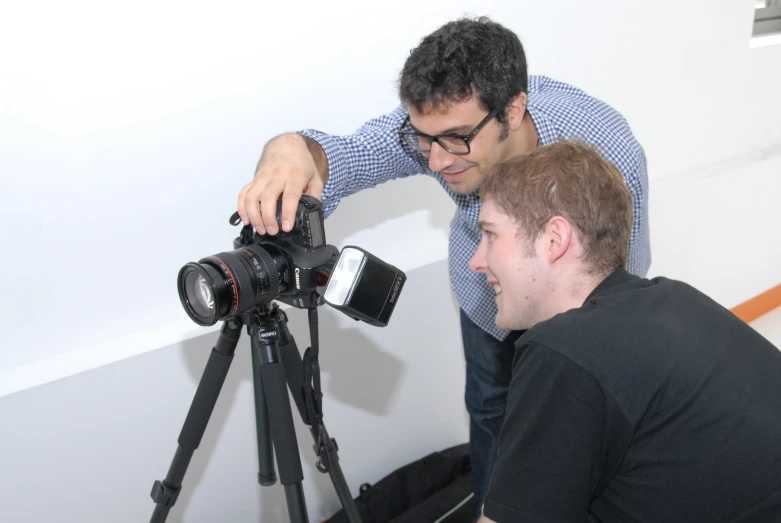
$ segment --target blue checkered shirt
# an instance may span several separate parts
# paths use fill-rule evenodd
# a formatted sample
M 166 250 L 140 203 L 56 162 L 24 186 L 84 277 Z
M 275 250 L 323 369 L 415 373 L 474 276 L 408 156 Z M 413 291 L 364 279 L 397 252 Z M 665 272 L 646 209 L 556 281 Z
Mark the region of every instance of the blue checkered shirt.
M 309 129 L 300 133 L 317 141 L 326 152 L 329 165 L 329 176 L 323 192 L 324 210 L 326 217 L 335 210 L 341 198 L 392 179 L 418 174 L 425 174 L 434 177 L 455 202 L 457 209 L 451 223 L 449 247 L 449 268 L 452 287 L 461 307 L 475 324 L 501 341 L 510 333 L 495 326 L 496 309 L 494 290 L 487 283 L 484 275 L 471 272 L 467 264 L 481 240 L 477 224 L 481 206 L 478 194 L 460 195 L 451 191 L 440 173 L 429 170 L 427 159 L 400 140 L 397 131 L 407 115 L 406 107 L 400 106 L 391 113 L 371 120 L 351 135 L 338 137 Z M 648 220 L 648 188 L 646 158 L 643 150 L 633 136 L 625 119 L 611 107 L 574 87 L 542 76 L 530 76 L 527 107 L 535 125 L 540 145 L 550 144 L 560 139 L 581 139 L 593 145 L 622 172 L 633 197 L 634 217 L 627 270 L 633 274 L 645 276 L 651 261 Z

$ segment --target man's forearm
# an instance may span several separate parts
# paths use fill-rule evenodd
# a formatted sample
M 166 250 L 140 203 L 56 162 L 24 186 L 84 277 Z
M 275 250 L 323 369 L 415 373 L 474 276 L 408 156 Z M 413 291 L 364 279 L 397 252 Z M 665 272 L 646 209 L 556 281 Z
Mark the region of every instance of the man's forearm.
M 308 137 L 303 136 L 306 142 L 307 147 L 315 162 L 318 172 L 322 179 L 324 186 L 328 179 L 329 169 L 327 156 L 321 145 L 316 141 Z
M 329 171 L 328 161 L 326 153 L 320 144 L 314 140 L 310 138 L 297 133 L 288 133 L 277 136 L 265 144 L 256 169 L 256 174 L 264 162 L 274 159 L 283 159 L 290 154 L 292 149 L 302 153 L 304 149 L 310 154 L 314 161 L 318 173 L 323 181 L 323 186 L 327 182 Z

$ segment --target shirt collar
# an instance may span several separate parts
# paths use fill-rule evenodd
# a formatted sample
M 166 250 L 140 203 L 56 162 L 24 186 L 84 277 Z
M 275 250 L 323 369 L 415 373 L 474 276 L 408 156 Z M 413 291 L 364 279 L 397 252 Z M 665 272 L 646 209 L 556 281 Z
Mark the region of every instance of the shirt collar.
M 611 288 L 616 287 L 639 277 L 632 275 L 623 268 L 616 268 L 613 272 L 600 282 L 584 301 L 584 304 L 596 297 L 607 293 Z M 516 349 L 523 345 L 525 336 L 522 335 L 515 341 L 514 346 Z M 525 333 L 527 331 L 521 331 Z
M 617 268 L 609 275 L 599 283 L 586 299 L 585 302 L 595 297 L 606 293 L 607 290 L 611 288 L 622 284 L 638 277 L 636 277 L 629 273 L 623 268 Z
M 527 108 L 534 124 L 540 146 L 549 145 L 553 143 L 557 140 L 557 134 L 551 122 L 542 111 L 538 109 L 534 103 L 534 94 L 530 92 Z

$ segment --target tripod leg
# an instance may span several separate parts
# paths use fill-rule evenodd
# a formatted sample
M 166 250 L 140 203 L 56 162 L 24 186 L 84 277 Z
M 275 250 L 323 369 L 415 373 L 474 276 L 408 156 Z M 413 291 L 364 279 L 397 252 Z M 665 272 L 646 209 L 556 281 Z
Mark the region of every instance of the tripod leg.
M 232 319 L 224 323 L 221 333 L 211 354 L 192 402 L 178 440 L 179 444 L 166 478 L 162 481 L 155 481 L 151 494 L 152 498 L 156 504 L 150 523 L 163 523 L 181 491 L 181 484 L 194 451 L 198 448 L 229 369 L 241 332 L 242 323 L 237 319 Z
M 287 328 L 287 318 L 282 311 L 278 311 L 275 318 L 280 332 L 280 352 L 285 371 L 287 382 L 303 422 L 310 427 L 310 431 L 315 441 L 315 452 L 321 460 L 328 463 L 327 469 L 336 492 L 342 506 L 351 523 L 361 523 L 361 518 L 339 464 L 338 449 L 335 439 L 330 438 L 322 421 L 311 420 L 307 411 L 303 383 L 304 379 L 302 371 L 303 361 L 300 352 L 292 335 Z M 318 448 L 318 440 L 322 443 L 323 448 Z
M 276 481 L 276 475 L 274 470 L 273 447 L 270 433 L 269 416 L 262 383 L 260 378 L 261 364 L 257 351 L 253 349 L 252 354 L 253 380 L 257 438 L 259 466 L 258 481 L 260 485 L 265 486 L 273 485 Z
M 322 435 L 321 439 L 326 447 L 324 451 L 328 465 L 327 468 L 338 497 L 344 509 L 350 523 L 361 523 L 361 518 L 356 505 L 350 494 L 348 485 L 339 464 L 338 449 L 335 439 L 330 438 L 324 425 L 321 420 L 320 429 Z M 315 433 L 313 429 L 313 437 Z
M 304 523 L 309 521 L 302 488 L 303 474 L 289 399 L 285 380 L 284 369 L 281 363 L 276 362 L 260 365 L 260 377 L 268 408 L 268 413 L 272 438 L 280 476 L 280 482 L 284 485 L 291 522 L 298 523 Z

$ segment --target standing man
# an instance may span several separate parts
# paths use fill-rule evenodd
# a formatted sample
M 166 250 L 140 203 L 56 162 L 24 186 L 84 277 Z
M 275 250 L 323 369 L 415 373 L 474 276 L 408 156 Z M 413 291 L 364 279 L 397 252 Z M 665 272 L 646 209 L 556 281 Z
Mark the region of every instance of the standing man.
M 482 502 L 496 457 L 498 436 L 504 417 L 515 342 L 520 333 L 496 327 L 494 291 L 480 275 L 469 272 L 468 261 L 481 239 L 477 224 L 481 207 L 478 190 L 487 170 L 499 162 L 564 138 L 580 138 L 599 148 L 608 160 L 617 165 L 633 195 L 634 218 L 628 267 L 632 274 L 644 275 L 650 264 L 646 160 L 625 119 L 612 108 L 575 87 L 544 77 L 528 76 L 524 50 L 516 34 L 486 18 L 451 21 L 422 40 L 407 59 L 400 77 L 400 106 L 389 114 L 371 120 L 350 136 L 334 136 L 313 130 L 279 136 L 266 145 L 253 181 L 240 191 L 237 211 L 245 224 L 251 224 L 261 233 L 278 234 L 275 214 L 278 197 L 282 197 L 282 229 L 290 231 L 295 209 L 302 192 L 323 199 L 326 217 L 335 209 L 342 197 L 393 179 L 421 173 L 434 177 L 458 206 L 451 223 L 449 263 L 451 282 L 459 303 L 466 368 L 465 402 L 470 418 L 470 452 L 478 508 Z
M 616 168 L 587 146 L 564 141 L 494 166 L 481 187 L 482 207 L 479 224 L 484 235 L 469 265 L 495 289 L 497 326 L 510 330 L 528 329 L 517 341 L 505 422 L 501 432 L 496 463 L 484 507 L 485 522 L 718 523 L 781 522 L 781 352 L 735 315 L 687 284 L 665 278 L 643 279 L 625 271 L 632 227 L 632 198 Z

